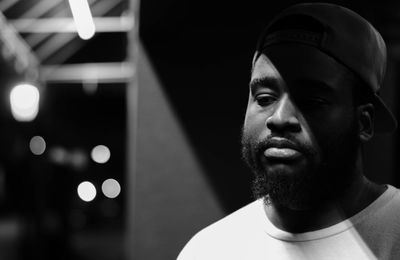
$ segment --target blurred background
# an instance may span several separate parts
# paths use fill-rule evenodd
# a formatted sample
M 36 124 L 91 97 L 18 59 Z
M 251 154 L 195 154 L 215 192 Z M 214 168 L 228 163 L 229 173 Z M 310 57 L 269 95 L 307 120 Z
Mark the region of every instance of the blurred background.
M 275 13 L 290 5 L 302 1 L 250 1 L 114 0 L 0 0 L 0 130 L 0 259 L 18 260 L 23 259 L 175 259 L 180 250 L 196 231 L 252 201 L 250 186 L 252 176 L 240 158 L 240 133 L 246 107 L 251 60 L 258 35 Z M 387 75 L 381 94 L 396 115 L 398 115 L 400 55 L 400 3 L 396 1 L 360 1 L 329 1 L 351 8 L 366 18 L 380 31 L 387 43 L 389 56 Z M 377 136 L 365 148 L 366 173 L 373 181 L 400 186 L 397 133 Z

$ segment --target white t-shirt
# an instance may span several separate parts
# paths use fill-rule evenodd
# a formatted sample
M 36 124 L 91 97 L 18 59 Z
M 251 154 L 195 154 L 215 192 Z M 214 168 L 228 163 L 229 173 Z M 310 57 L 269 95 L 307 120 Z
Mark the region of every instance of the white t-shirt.
M 347 259 L 351 260 L 366 259 L 400 259 L 400 192 L 392 186 L 388 185 L 388 189 L 378 198 L 366 208 L 352 217 L 339 223 L 326 228 L 310 232 L 293 234 L 276 228 L 269 220 L 265 213 L 262 200 L 255 201 L 202 230 L 190 240 L 178 256 L 178 260 L 220 260 L 227 259 L 232 260 L 239 259 L 243 260 L 274 259 L 283 260 L 294 259 L 298 260 L 305 259 L 316 259 L 320 260 L 331 259 Z

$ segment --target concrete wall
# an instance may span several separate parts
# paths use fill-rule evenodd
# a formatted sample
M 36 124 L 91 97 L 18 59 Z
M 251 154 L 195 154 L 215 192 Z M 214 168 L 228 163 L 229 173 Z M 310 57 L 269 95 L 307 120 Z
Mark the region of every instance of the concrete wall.
M 224 213 L 205 178 L 202 166 L 198 161 L 163 91 L 163 87 L 160 83 L 143 48 L 140 48 L 137 69 L 137 85 L 132 85 L 130 90 L 128 99 L 129 105 L 128 132 L 130 151 L 128 155 L 129 163 L 128 167 L 129 195 L 127 199 L 128 217 L 128 238 L 127 242 L 128 254 L 128 259 L 174 259 L 185 244 L 196 231 L 222 217 Z

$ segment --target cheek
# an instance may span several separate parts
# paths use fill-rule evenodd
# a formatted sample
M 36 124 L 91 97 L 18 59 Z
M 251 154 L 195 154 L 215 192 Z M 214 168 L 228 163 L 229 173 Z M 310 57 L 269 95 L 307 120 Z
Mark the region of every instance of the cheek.
M 330 112 L 321 117 L 316 120 L 308 120 L 310 128 L 315 138 L 315 142 L 319 145 L 320 149 L 326 152 L 331 150 L 339 144 L 343 145 L 342 141 L 344 137 L 345 138 L 350 138 L 354 136 L 356 129 L 356 118 L 354 113 L 354 109 L 337 109 Z
M 267 127 L 266 126 L 266 120 L 268 116 L 264 113 L 259 113 L 255 111 L 254 106 L 249 106 L 247 110 L 244 122 L 244 131 L 249 135 L 253 137 L 259 137 L 263 136 L 264 137 L 268 135 L 269 131 Z
M 353 125 L 355 118 L 355 113 L 353 108 L 345 108 L 337 106 L 333 108 L 321 111 L 316 115 L 305 117 L 308 123 L 313 132 L 316 136 L 318 140 L 322 138 L 329 138 L 329 135 L 332 138 L 337 135 L 340 135 L 346 132 Z

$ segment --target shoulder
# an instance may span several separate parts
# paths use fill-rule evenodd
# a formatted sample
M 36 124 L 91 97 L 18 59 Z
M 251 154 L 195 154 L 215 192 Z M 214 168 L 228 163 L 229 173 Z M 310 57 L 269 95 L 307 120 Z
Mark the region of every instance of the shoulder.
M 392 219 L 394 220 L 400 218 L 400 190 L 391 185 L 387 185 L 387 190 L 378 198 L 359 214 L 362 218 L 367 220 L 367 224 L 369 220 L 370 221 L 376 224 L 380 224 L 384 226 L 390 226 L 393 222 L 388 220 Z
M 359 232 L 364 236 L 368 238 L 375 243 L 378 241 L 385 241 L 389 238 L 400 241 L 400 223 L 398 220 L 400 217 L 400 190 L 388 184 L 388 188 L 384 193 L 370 205 L 356 216 L 350 219 L 355 225 Z
M 260 222 L 263 218 L 261 217 L 264 213 L 261 200 L 257 200 L 243 207 L 218 221 L 203 229 L 193 236 L 183 249 L 178 258 L 179 260 L 188 259 L 196 259 L 193 257 L 185 257 L 189 255 L 197 255 L 201 252 L 209 251 L 210 252 L 226 251 L 225 247 L 231 248 L 235 246 L 243 246 L 243 241 L 246 237 L 253 236 L 255 232 L 260 232 Z
M 389 191 L 390 196 L 388 196 L 388 202 L 380 209 L 382 210 L 378 210 L 377 215 L 380 223 L 387 228 L 392 228 L 391 233 L 396 232 L 399 239 L 400 239 L 400 222 L 398 221 L 400 218 L 400 190 L 392 186 L 389 186 L 390 192 Z
M 400 190 L 388 184 L 388 190 L 372 205 L 370 213 L 366 218 L 366 221 L 362 221 L 360 225 L 356 225 L 357 230 L 364 240 L 378 257 L 381 259 L 400 259 L 400 222 L 398 221 L 400 218 Z
M 395 214 L 398 218 L 400 215 L 400 210 L 399 212 L 400 206 L 400 190 L 394 186 L 388 185 L 387 184 L 388 188 L 384 195 L 385 199 L 382 199 L 382 211 L 388 213 L 389 215 L 391 214 Z

